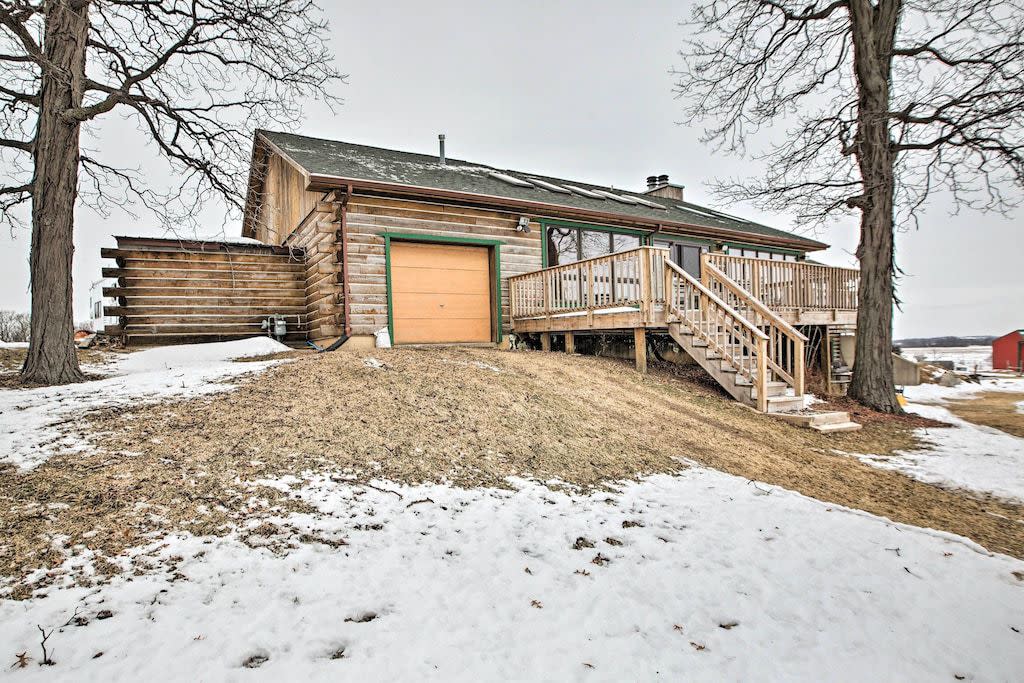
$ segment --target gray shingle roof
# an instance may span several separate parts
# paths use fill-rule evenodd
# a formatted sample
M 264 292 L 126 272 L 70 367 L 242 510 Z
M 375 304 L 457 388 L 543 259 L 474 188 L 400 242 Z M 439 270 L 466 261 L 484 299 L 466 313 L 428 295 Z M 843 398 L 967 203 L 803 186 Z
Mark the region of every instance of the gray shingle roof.
M 311 175 L 330 176 L 347 179 L 381 182 L 550 204 L 644 220 L 742 232 L 754 237 L 779 238 L 801 242 L 806 250 L 823 249 L 826 245 L 800 236 L 694 204 L 581 181 L 567 180 L 448 158 L 444 166 L 433 156 L 272 131 L 258 132 Z M 534 178 L 563 187 L 570 185 L 590 191 L 599 190 L 658 204 L 664 209 L 636 204 L 556 192 L 536 186 L 525 187 L 493 176 L 495 172 L 523 180 Z

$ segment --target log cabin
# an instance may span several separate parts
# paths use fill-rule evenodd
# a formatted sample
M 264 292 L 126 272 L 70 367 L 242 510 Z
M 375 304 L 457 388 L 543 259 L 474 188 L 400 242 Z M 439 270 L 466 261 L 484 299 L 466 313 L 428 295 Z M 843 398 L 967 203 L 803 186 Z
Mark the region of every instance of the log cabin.
M 704 368 L 734 397 L 764 412 L 787 411 L 803 400 L 805 365 L 820 362 L 831 380 L 840 337 L 851 334 L 856 317 L 858 271 L 815 264 L 808 255 L 828 245 L 687 201 L 682 187 L 663 175 L 651 175 L 640 192 L 445 157 L 443 135 L 435 156 L 262 130 L 255 134 L 240 240 L 212 242 L 117 237 L 117 248 L 102 251 L 117 264 L 102 273 L 119 281 L 104 292 L 118 301 L 106 311 L 120 321 L 106 330 L 132 344 L 228 339 L 261 334 L 261 322 L 276 314 L 284 321 L 288 343 L 372 347 L 375 334 L 386 329 L 394 344 L 508 344 L 510 336 L 533 339 L 546 350 L 555 338 L 571 353 L 580 335 L 621 334 L 633 342 L 638 369 L 645 370 L 649 335 L 669 340 Z

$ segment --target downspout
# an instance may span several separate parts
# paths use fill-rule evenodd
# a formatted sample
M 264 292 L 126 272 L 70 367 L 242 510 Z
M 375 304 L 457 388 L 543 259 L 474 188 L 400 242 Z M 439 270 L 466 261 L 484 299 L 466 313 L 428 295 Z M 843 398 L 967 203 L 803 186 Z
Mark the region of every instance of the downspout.
M 654 238 L 663 230 L 663 223 L 657 223 L 655 229 L 648 233 L 647 238 L 649 243 L 653 243 Z

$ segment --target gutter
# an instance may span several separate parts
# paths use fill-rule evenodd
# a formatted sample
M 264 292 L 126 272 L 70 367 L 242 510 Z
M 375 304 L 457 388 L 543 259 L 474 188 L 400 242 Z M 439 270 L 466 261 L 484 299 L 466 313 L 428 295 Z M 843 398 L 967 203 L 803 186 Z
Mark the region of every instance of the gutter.
M 381 181 L 372 181 L 321 174 L 309 174 L 309 188 L 347 188 L 351 192 L 357 189 L 412 198 L 431 198 L 456 201 L 488 207 L 526 211 L 540 215 L 547 211 L 557 212 L 551 218 L 575 217 L 579 219 L 611 222 L 626 227 L 636 225 L 656 233 L 665 228 L 676 229 L 714 239 L 733 240 L 748 242 L 755 236 L 759 243 L 792 248 L 802 251 L 814 251 L 827 249 L 829 245 L 813 240 L 799 238 L 789 239 L 741 231 L 640 218 L 528 200 L 517 200 L 498 196 L 448 190 Z

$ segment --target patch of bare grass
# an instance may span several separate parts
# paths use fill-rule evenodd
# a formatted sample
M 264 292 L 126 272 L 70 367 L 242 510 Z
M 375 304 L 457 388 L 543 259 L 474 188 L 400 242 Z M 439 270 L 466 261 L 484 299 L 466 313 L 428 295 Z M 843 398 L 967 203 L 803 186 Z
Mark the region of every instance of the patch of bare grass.
M 1002 392 L 982 392 L 977 394 L 948 401 L 945 406 L 958 417 L 975 424 L 991 427 L 1018 437 L 1024 438 L 1024 414 L 1018 411 L 1017 404 L 1024 400 L 1024 393 Z
M 673 367 L 658 366 L 646 377 L 634 372 L 630 363 L 612 359 L 531 352 L 433 348 L 378 350 L 373 354 L 385 367 L 368 366 L 361 355 L 345 352 L 297 355 L 293 361 L 246 380 L 233 392 L 162 404 L 103 409 L 89 415 L 80 435 L 96 445 L 92 452 L 60 454 L 32 471 L 0 470 L 0 567 L 5 575 L 22 578 L 38 567 L 53 568 L 80 545 L 109 558 L 173 529 L 221 535 L 240 523 L 253 527 L 275 508 L 302 509 L 287 492 L 245 483 L 307 472 L 342 472 L 356 483 L 378 478 L 410 483 L 445 481 L 462 486 L 505 486 L 507 476 L 555 479 L 584 490 L 653 473 L 679 471 L 686 458 L 741 476 L 775 484 L 827 501 L 861 509 L 902 522 L 963 534 L 994 550 L 1024 557 L 1024 513 L 1019 506 L 945 490 L 835 454 L 834 450 L 883 453 L 916 446 L 913 424 L 882 419 L 853 434 L 826 436 L 757 414 L 724 397 L 716 388 L 694 383 Z

